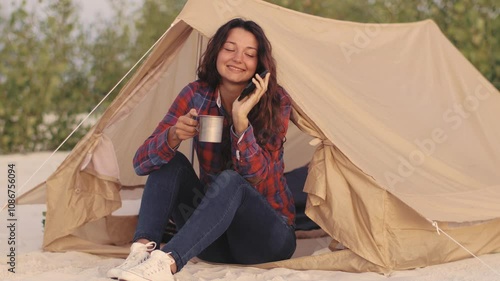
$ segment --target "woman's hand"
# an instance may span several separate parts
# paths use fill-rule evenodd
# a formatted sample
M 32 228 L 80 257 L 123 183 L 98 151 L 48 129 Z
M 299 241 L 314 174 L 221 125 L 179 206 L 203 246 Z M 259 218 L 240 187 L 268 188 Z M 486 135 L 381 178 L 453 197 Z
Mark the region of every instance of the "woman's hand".
M 265 77 L 261 78 L 257 73 L 251 81 L 257 86 L 253 93 L 239 101 L 236 99 L 233 104 L 232 111 L 232 116 L 235 133 L 239 135 L 243 133 L 247 128 L 249 124 L 248 115 L 252 108 L 256 105 L 267 90 L 268 83 L 269 81 L 270 73 L 267 73 Z
M 198 134 L 198 121 L 193 118 L 198 116 L 198 114 L 194 108 L 185 115 L 179 117 L 175 125 L 170 128 L 167 138 L 168 143 L 170 147 L 174 147 L 181 143 L 181 141 L 189 139 L 193 137 Z

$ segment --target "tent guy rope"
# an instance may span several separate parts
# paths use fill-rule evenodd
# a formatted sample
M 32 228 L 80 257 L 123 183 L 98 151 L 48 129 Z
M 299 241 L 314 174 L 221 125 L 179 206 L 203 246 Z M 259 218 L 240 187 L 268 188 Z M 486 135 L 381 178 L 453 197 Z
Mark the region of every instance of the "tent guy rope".
M 160 37 L 143 55 L 128 71 L 112 88 L 101 100 L 86 116 L 61 143 L 51 154 L 40 166 L 28 179 L 24 184 L 22 184 L 18 191 L 21 196 L 23 189 L 32 179 L 46 164 L 55 154 L 67 141 L 85 122 L 109 96 L 118 86 L 139 64 L 151 51 L 161 40 L 167 33 L 169 29 L 166 30 Z M 4 211 L 8 204 L 8 203 L 6 202 L 0 211 Z
M 450 235 L 447 233 L 442 229 L 441 229 L 436 221 L 429 220 L 427 219 L 432 225 L 434 228 L 435 226 L 438 235 L 442 235 L 440 234 L 442 233 L 449 239 L 459 246 L 467 252 L 472 256 L 478 260 L 484 265 L 488 268 L 494 273 L 500 276 L 500 272 L 496 270 L 489 265 L 484 261 L 469 250 L 459 242 Z

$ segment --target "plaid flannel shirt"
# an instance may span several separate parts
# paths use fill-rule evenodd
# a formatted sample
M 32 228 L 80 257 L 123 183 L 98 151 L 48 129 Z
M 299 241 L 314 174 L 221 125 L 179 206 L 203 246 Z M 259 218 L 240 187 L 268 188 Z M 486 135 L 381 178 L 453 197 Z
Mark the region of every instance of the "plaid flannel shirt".
M 279 87 L 279 93 L 281 100 L 281 109 L 284 131 L 279 135 L 273 137 L 264 148 L 257 144 L 252 125 L 247 128 L 240 137 L 236 135 L 226 118 L 224 120 L 224 129 L 230 135 L 224 135 L 223 138 L 230 138 L 233 169 L 250 182 L 260 194 L 265 197 L 272 207 L 286 217 L 289 224 L 294 224 L 295 208 L 292 195 L 287 186 L 284 174 L 283 148 L 281 144 L 285 137 L 289 121 L 291 109 L 291 101 L 289 96 L 283 88 Z M 195 108 L 199 115 L 225 115 L 218 92 L 213 89 L 203 82 L 195 81 L 184 87 L 171 106 L 168 112 L 149 138 L 139 147 L 133 161 L 135 170 L 138 175 L 147 175 L 170 161 L 176 152 L 177 147 L 171 148 L 167 142 L 168 129 L 177 123 L 177 118 L 188 113 L 190 109 Z M 218 174 L 226 168 L 221 158 L 221 143 L 207 143 L 198 141 L 198 136 L 194 136 L 194 143 L 200 166 L 200 179 L 204 185 L 210 184 L 214 176 Z

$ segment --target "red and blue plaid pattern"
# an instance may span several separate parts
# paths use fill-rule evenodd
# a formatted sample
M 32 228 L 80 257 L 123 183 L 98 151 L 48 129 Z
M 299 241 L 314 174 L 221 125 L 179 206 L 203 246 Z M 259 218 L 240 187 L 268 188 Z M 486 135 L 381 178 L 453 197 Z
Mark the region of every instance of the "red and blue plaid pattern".
M 289 96 L 283 88 L 279 87 L 279 95 L 281 99 L 281 108 L 282 120 L 284 129 L 280 135 L 273 137 L 265 147 L 258 146 L 251 124 L 241 137 L 236 136 L 226 117 L 224 121 L 224 133 L 229 134 L 222 137 L 231 139 L 232 168 L 245 178 L 255 187 L 258 192 L 264 196 L 273 208 L 288 218 L 288 224 L 294 224 L 295 208 L 292 195 L 287 186 L 284 174 L 283 148 L 281 143 L 285 138 L 291 111 L 291 101 Z M 171 148 L 167 143 L 167 136 L 169 128 L 176 124 L 178 117 L 187 114 L 191 108 L 195 108 L 199 115 L 215 115 L 226 116 L 224 108 L 218 106 L 218 97 L 216 91 L 203 82 L 195 81 L 184 87 L 171 106 L 168 112 L 149 138 L 140 146 L 133 160 L 135 170 L 138 175 L 146 175 L 157 169 L 162 165 L 168 163 L 176 152 L 176 148 Z M 197 135 L 194 139 L 194 143 L 200 165 L 200 180 L 206 185 L 211 182 L 212 178 L 228 167 L 222 161 L 222 144 L 215 143 L 198 142 Z

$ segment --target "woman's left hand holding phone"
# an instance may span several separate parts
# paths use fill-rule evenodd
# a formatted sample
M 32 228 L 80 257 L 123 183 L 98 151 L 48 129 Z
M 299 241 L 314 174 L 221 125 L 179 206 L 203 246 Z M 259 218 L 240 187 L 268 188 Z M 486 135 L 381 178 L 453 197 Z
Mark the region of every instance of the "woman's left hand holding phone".
M 233 122 L 236 133 L 239 134 L 243 132 L 248 126 L 248 115 L 252 108 L 258 103 L 260 99 L 266 92 L 269 81 L 270 73 L 266 73 L 265 77 L 261 77 L 257 74 L 252 78 L 252 82 L 257 86 L 254 92 L 240 101 L 236 99 L 233 104 L 232 113 Z

